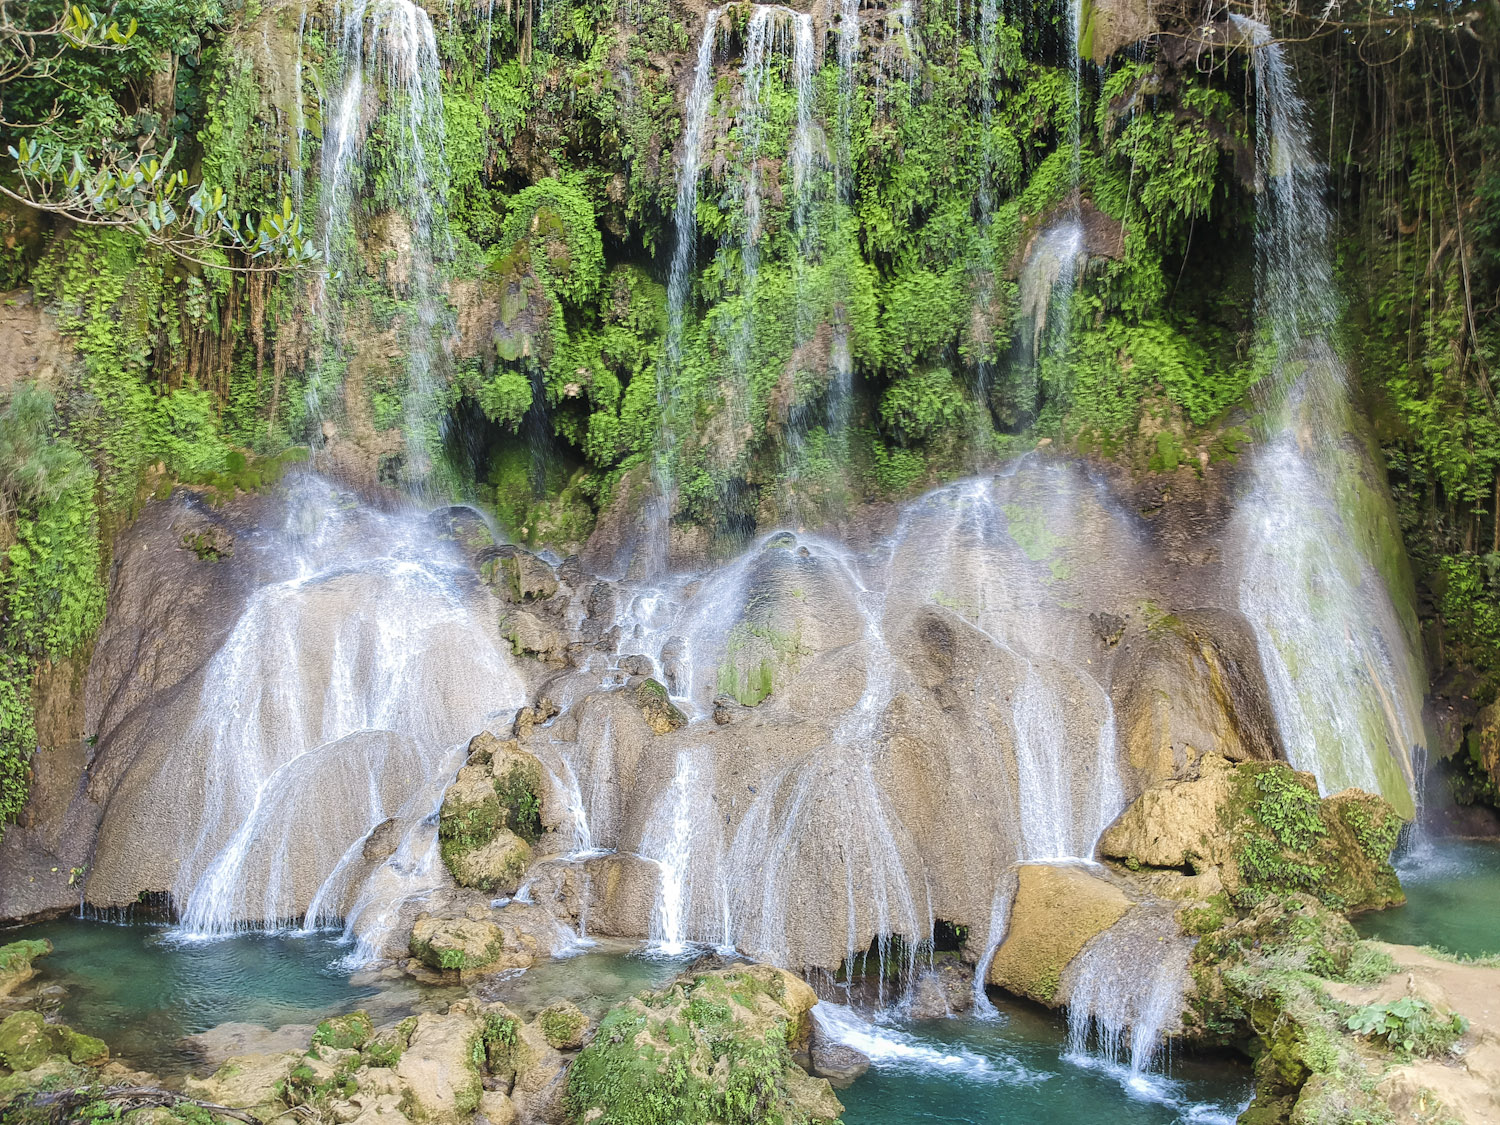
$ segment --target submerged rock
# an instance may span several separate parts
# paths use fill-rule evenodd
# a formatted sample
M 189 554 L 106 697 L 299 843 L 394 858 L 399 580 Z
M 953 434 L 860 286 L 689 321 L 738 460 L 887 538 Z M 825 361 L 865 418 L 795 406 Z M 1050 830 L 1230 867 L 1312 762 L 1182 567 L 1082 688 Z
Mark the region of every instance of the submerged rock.
M 826 1079 L 834 1089 L 845 1089 L 870 1068 L 871 1061 L 866 1055 L 854 1048 L 844 1044 L 824 1040 L 821 1036 L 814 1034 L 810 1057 L 812 1075 Z

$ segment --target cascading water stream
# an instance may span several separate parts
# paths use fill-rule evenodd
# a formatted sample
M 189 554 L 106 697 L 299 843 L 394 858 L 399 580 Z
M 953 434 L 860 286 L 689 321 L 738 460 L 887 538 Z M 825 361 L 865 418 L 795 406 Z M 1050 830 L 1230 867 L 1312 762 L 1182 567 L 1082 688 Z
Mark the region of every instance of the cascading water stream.
M 697 237 L 696 208 L 701 167 L 703 131 L 713 99 L 713 63 L 719 28 L 720 7 L 706 12 L 704 27 L 697 51 L 692 85 L 684 109 L 683 149 L 677 179 L 674 213 L 675 241 L 667 285 L 668 308 L 664 358 L 657 371 L 657 398 L 661 420 L 653 463 L 654 495 L 647 500 L 643 514 L 645 523 L 644 566 L 647 576 L 659 576 L 667 570 L 670 510 L 672 501 L 671 456 L 675 442 L 673 402 L 676 378 L 681 369 L 686 307 L 696 261 Z
M 432 817 L 472 735 L 497 711 L 517 704 L 525 693 L 484 613 L 483 597 L 463 561 L 436 541 L 424 516 L 386 515 L 347 505 L 341 495 L 316 477 L 293 482 L 285 525 L 266 552 L 267 565 L 282 574 L 252 591 L 241 617 L 205 670 L 195 725 L 183 735 L 184 745 L 200 747 L 205 789 L 195 842 L 185 849 L 173 890 L 184 936 L 208 937 L 250 928 L 276 928 L 301 918 L 311 927 L 346 919 L 364 954 L 374 956 L 399 904 L 442 883 Z M 378 831 L 390 842 L 382 853 L 372 840 Z
M 366 268 L 358 242 L 365 228 L 355 220 L 362 214 L 383 221 L 380 235 L 394 252 L 389 283 L 411 307 L 403 323 L 408 370 L 403 404 L 406 451 L 402 475 L 407 487 L 420 489 L 427 480 L 442 437 L 443 416 L 433 401 L 446 362 L 453 317 L 438 286 L 438 269 L 453 256 L 444 207 L 448 181 L 438 50 L 431 18 L 414 0 L 356 0 L 336 15 L 341 82 L 323 109 L 324 137 L 322 156 L 322 250 L 328 268 L 356 277 Z M 363 327 L 336 277 L 324 284 L 329 305 L 328 330 L 337 350 L 343 349 Z M 319 379 L 308 382 L 313 416 L 321 419 Z M 376 179 L 381 193 L 378 216 L 368 211 Z
M 1380 793 L 1408 816 L 1412 811 L 1412 751 L 1426 741 L 1421 719 L 1424 678 L 1412 610 L 1392 597 L 1405 584 L 1403 555 L 1386 510 L 1387 504 L 1351 407 L 1347 373 L 1330 340 L 1339 314 L 1330 251 L 1332 216 L 1324 201 L 1325 171 L 1312 155 L 1306 113 L 1288 58 L 1265 25 L 1235 15 L 1232 20 L 1252 49 L 1257 95 L 1257 161 L 1260 195 L 1257 234 L 1257 315 L 1270 347 L 1270 372 L 1258 386 L 1267 434 L 1255 459 L 1253 485 L 1236 514 L 1244 553 L 1239 605 L 1255 629 L 1280 733 L 1291 764 L 1316 774 L 1325 793 L 1353 786 Z
M 1152 1070 L 1168 1031 L 1179 1022 L 1189 978 L 1190 947 L 1167 910 L 1140 909 L 1092 941 L 1066 970 L 1064 983 L 1069 987 L 1068 1048 L 1073 1057 L 1087 1058 L 1092 1046 L 1109 1066 L 1126 1068 L 1127 1081 L 1138 1080 Z

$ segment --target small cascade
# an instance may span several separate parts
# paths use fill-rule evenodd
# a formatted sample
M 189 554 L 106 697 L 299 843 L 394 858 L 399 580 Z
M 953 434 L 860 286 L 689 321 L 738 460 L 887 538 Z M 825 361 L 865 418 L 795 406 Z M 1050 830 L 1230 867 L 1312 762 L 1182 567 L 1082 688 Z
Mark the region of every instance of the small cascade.
M 1065 353 L 1067 346 L 1069 310 L 1079 262 L 1084 253 L 1082 225 L 1075 217 L 1069 217 L 1044 231 L 1037 237 L 1022 268 L 1019 284 L 1018 337 L 1021 344 L 1020 364 L 1034 373 L 1046 343 L 1054 354 Z
M 699 762 L 701 755 L 690 750 L 678 753 L 672 783 L 665 792 L 643 842 L 643 854 L 657 863 L 661 871 L 660 887 L 651 922 L 651 940 L 654 951 L 670 956 L 683 953 L 691 941 L 714 940 L 721 945 L 729 945 L 728 924 L 717 877 L 720 843 L 717 823 L 711 812 L 713 806 L 711 764 Z M 703 914 L 717 922 L 720 933 L 710 936 L 700 922 Z M 697 871 L 707 868 L 708 878 L 697 877 Z
M 1167 1036 L 1179 1023 L 1189 978 L 1190 946 L 1180 933 L 1169 909 L 1137 908 L 1116 925 L 1093 940 L 1064 972 L 1063 986 L 1068 990 L 1068 1043 L 1070 1053 L 1079 1058 L 1087 1057 L 1092 1046 L 1112 1066 L 1125 1067 L 1133 1078 L 1149 1073 Z
M 519 705 L 525 691 L 503 652 L 474 578 L 461 558 L 437 541 L 425 517 L 385 515 L 352 505 L 319 478 L 294 481 L 285 525 L 264 550 L 271 579 L 253 591 L 236 625 L 205 671 L 195 719 L 180 739 L 205 784 L 195 840 L 187 841 L 173 891 L 186 936 L 205 937 L 305 920 L 308 926 L 344 921 L 374 951 L 401 903 L 441 884 L 434 818 L 444 790 L 464 758 L 466 741 L 495 712 Z
M 411 307 L 403 322 L 407 359 L 407 381 L 403 404 L 406 447 L 403 483 L 418 488 L 426 482 L 441 441 L 442 414 L 435 401 L 454 325 L 438 284 L 438 270 L 453 254 L 444 211 L 448 177 L 445 153 L 439 58 L 433 26 L 427 12 L 412 0 L 354 0 L 343 12 L 337 39 L 342 81 L 323 110 L 322 199 L 322 250 L 328 267 L 350 277 L 364 273 L 364 256 L 358 241 L 371 231 L 395 253 L 386 281 Z M 336 274 L 331 284 L 328 332 L 340 348 L 368 327 L 354 319 L 363 314 L 346 306 Z M 318 378 L 309 381 L 313 417 L 322 418 Z
M 1325 204 L 1325 172 L 1312 154 L 1306 111 L 1288 58 L 1265 25 L 1235 15 L 1232 19 L 1252 49 L 1257 95 L 1257 162 L 1260 193 L 1257 239 L 1257 315 L 1270 350 L 1270 372 L 1257 387 L 1267 430 L 1255 460 L 1253 486 L 1237 513 L 1244 558 L 1239 604 L 1256 631 L 1276 717 L 1289 762 L 1316 774 L 1325 793 L 1356 786 L 1384 795 L 1405 815 L 1413 813 L 1413 747 L 1425 744 L 1421 707 L 1425 682 L 1413 609 L 1397 599 L 1409 581 L 1390 506 L 1351 407 L 1347 373 L 1330 340 L 1339 313 L 1330 252 L 1332 217 Z
M 884 113 L 887 80 L 898 78 L 906 85 L 909 99 L 915 100 L 916 92 L 917 59 L 921 51 L 921 43 L 916 27 L 912 0 L 904 0 L 899 4 L 888 10 L 885 16 L 874 81 L 875 112 L 877 119 Z
M 921 1072 L 961 1074 L 968 1081 L 984 1083 L 1027 1084 L 1042 1081 L 1046 1075 L 1032 1074 L 1018 1061 L 1009 1057 L 987 1057 L 965 1048 L 930 1042 L 909 1032 L 878 1025 L 862 1018 L 849 1007 L 823 1000 L 811 1010 L 821 1038 L 850 1047 L 864 1055 L 873 1065 Z
M 683 150 L 678 172 L 674 212 L 675 244 L 668 277 L 668 311 L 664 358 L 657 373 L 657 396 L 662 420 L 653 465 L 656 490 L 645 506 L 644 568 L 648 576 L 662 575 L 667 570 L 669 525 L 672 493 L 671 460 L 674 441 L 673 383 L 681 367 L 684 320 L 696 262 L 697 236 L 696 207 L 702 161 L 702 135 L 713 97 L 713 64 L 719 29 L 720 7 L 708 10 L 697 52 L 693 81 L 684 111 Z
M 974 1012 L 978 1018 L 988 1020 L 998 1018 L 998 1012 L 990 1001 L 987 992 L 989 969 L 1008 931 L 1010 910 L 1016 887 L 1014 879 L 1008 876 L 999 880 L 993 897 L 986 940 L 981 955 L 976 963 L 973 985 Z

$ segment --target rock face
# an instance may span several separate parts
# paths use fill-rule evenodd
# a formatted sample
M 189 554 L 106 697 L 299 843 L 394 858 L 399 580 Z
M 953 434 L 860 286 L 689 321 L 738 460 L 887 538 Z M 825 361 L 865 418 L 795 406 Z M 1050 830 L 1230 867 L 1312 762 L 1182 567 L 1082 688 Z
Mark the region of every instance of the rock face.
M 1080 866 L 1026 865 L 1018 871 L 1018 884 L 1006 937 L 991 962 L 987 981 L 1013 993 L 1053 1007 L 1062 1002 L 1059 992 L 1063 971 L 1089 941 L 1118 921 L 1132 907 L 1132 900 L 1114 884 Z
M 593 1041 L 578 1055 L 567 1077 L 567 1104 L 575 1120 L 588 1120 L 606 1106 L 617 1119 L 668 1120 L 688 1125 L 731 1119 L 746 1096 L 759 1097 L 759 1117 L 806 1125 L 837 1120 L 843 1109 L 825 1079 L 812 1079 L 792 1062 L 792 1051 L 807 1050 L 811 1039 L 811 1009 L 818 999 L 809 986 L 793 975 L 768 966 L 754 965 L 688 976 L 661 992 L 634 998 L 613 1008 L 604 1018 Z
M 1134 868 L 1186 869 L 1209 878 L 1208 892 L 1221 888 L 1235 894 L 1282 890 L 1307 891 L 1338 910 L 1353 911 L 1382 908 L 1405 901 L 1389 861 L 1402 821 L 1383 799 L 1352 789 L 1320 800 L 1315 779 L 1280 763 L 1234 763 L 1206 756 L 1195 779 L 1166 781 L 1146 791 L 1101 837 L 1100 853 Z

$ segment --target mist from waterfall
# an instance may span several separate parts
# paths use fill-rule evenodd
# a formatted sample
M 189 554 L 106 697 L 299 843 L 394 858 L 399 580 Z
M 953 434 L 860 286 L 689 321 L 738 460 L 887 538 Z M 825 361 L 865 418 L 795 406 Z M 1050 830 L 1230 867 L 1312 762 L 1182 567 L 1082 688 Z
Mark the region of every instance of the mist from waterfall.
M 1267 433 L 1255 455 L 1253 485 L 1236 515 L 1245 558 L 1238 600 L 1255 629 L 1283 743 L 1292 765 L 1316 774 L 1324 793 L 1355 786 L 1383 795 L 1407 816 L 1412 812 L 1412 751 L 1426 742 L 1421 716 L 1425 680 L 1412 608 L 1400 601 L 1409 583 L 1379 469 L 1375 465 L 1351 405 L 1349 375 L 1332 342 L 1339 311 L 1331 258 L 1333 217 L 1325 202 L 1325 172 L 1312 153 L 1307 114 L 1290 61 L 1265 24 L 1231 16 L 1250 48 L 1256 81 L 1257 224 L 1257 314 L 1270 364 L 1257 392 Z
M 205 788 L 194 841 L 185 849 L 172 891 L 185 937 L 208 937 L 254 928 L 348 923 L 349 932 L 374 956 L 402 903 L 444 884 L 447 876 L 437 851 L 435 813 L 475 731 L 524 700 L 524 688 L 502 648 L 490 603 L 455 547 L 442 541 L 428 516 L 366 509 L 317 476 L 304 476 L 289 485 L 284 523 L 259 550 L 265 574 L 224 643 L 205 669 L 195 722 L 181 739 L 199 757 Z

